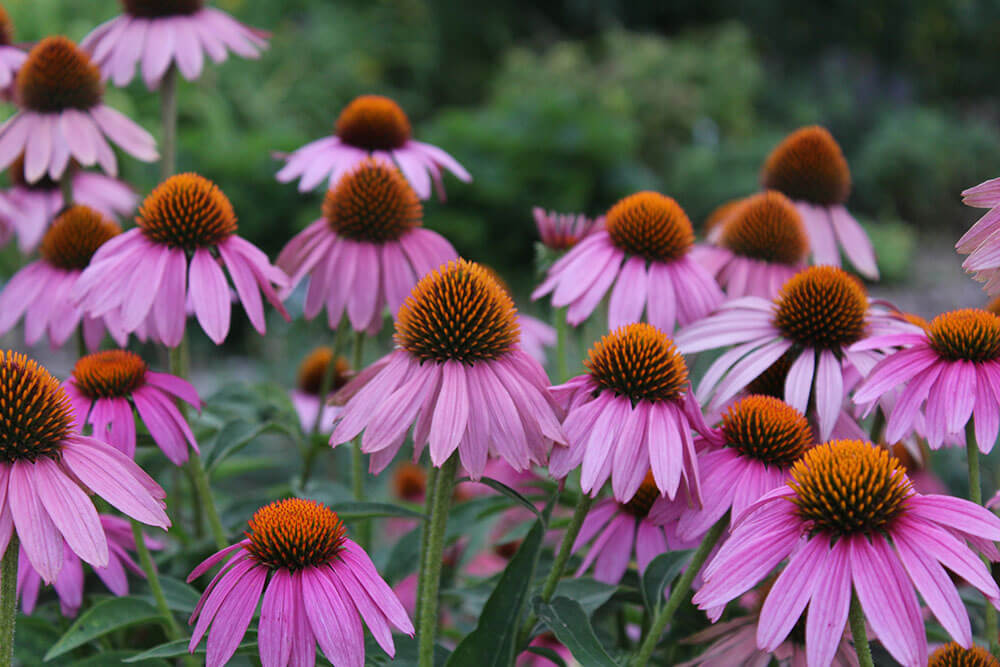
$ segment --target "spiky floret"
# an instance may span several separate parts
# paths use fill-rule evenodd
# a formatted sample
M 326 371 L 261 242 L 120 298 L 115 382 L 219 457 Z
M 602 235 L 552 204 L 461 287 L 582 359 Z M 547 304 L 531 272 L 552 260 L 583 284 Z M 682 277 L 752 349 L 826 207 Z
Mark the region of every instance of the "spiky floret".
M 59 382 L 46 369 L 24 355 L 13 351 L 0 352 L 0 462 L 34 461 L 41 457 L 59 459 L 63 442 L 72 434 L 74 419 L 69 399 Z
M 755 459 L 765 464 L 783 467 L 791 466 L 813 444 L 813 436 L 807 419 L 797 410 L 780 399 L 769 396 L 752 395 L 744 398 L 729 408 L 722 418 L 721 429 L 726 445 L 735 449 L 743 456 Z
M 331 363 L 334 363 L 333 375 L 329 391 L 341 388 L 348 381 L 351 368 L 349 362 L 343 357 L 338 355 L 335 361 L 333 351 L 330 347 L 322 346 L 313 350 L 301 363 L 298 370 L 297 386 L 303 392 L 314 395 L 319 395 L 325 375 Z
M 747 393 L 784 399 L 785 384 L 789 370 L 797 355 L 789 351 L 784 354 L 763 372 L 748 384 L 746 388 Z
M 136 222 L 151 241 L 189 250 L 213 246 L 237 232 L 237 219 L 230 201 L 214 183 L 196 173 L 185 173 L 172 176 L 155 188 L 142 204 Z
M 584 363 L 595 382 L 602 388 L 627 397 L 634 403 L 641 400 L 656 401 L 676 400 L 681 396 L 688 381 L 688 371 L 684 360 L 669 337 L 652 325 L 644 323 L 634 323 L 621 327 L 605 336 L 592 347 Z
M 370 151 L 381 150 L 393 150 L 401 147 L 410 139 L 412 130 L 408 117 L 396 102 L 387 97 L 375 95 L 364 95 L 356 98 L 342 110 L 336 122 L 336 134 L 344 143 Z
M 178 15 L 187 15 L 195 13 L 203 8 L 204 0 L 120 0 L 125 12 L 133 16 L 143 18 L 157 18 Z
M 0 46 L 8 46 L 13 43 L 14 27 L 9 15 L 5 8 L 0 5 Z
M 86 355 L 77 361 L 73 370 L 74 384 L 81 393 L 91 399 L 110 398 L 127 398 L 137 389 L 145 384 L 147 365 L 139 355 L 127 350 L 108 350 Z
M 646 518 L 648 515 L 656 499 L 661 495 L 651 471 L 649 471 L 633 497 L 626 503 L 622 505 L 623 510 L 639 518 Z
M 119 225 L 94 209 L 83 205 L 74 205 L 60 213 L 42 238 L 39 250 L 41 257 L 51 265 L 68 271 L 85 269 L 96 251 L 106 242 L 122 232 Z
M 249 530 L 246 534 L 250 541 L 246 549 L 259 563 L 273 570 L 280 569 L 294 571 L 325 564 L 335 558 L 342 548 L 347 537 L 345 528 L 338 515 L 323 504 L 315 501 L 295 498 L 276 501 L 259 509 L 248 523 Z
M 18 72 L 16 80 L 17 98 L 19 104 L 28 109 L 39 112 L 58 112 L 68 109 L 87 110 L 101 103 L 103 88 L 99 69 L 91 61 L 88 55 L 67 38 L 53 35 L 42 40 L 34 46 Z
M 424 502 L 427 486 L 427 478 L 425 469 L 421 466 L 404 460 L 396 469 L 393 475 L 392 483 L 394 491 L 396 497 L 411 502 Z
M 380 160 L 367 159 L 350 172 L 340 179 L 336 185 L 328 191 L 323 204 L 323 214 L 330 225 L 339 235 L 357 241 L 380 243 L 396 240 L 422 222 L 422 206 L 417 195 L 398 169 Z
M 934 318 L 928 328 L 928 336 L 931 346 L 941 357 L 953 361 L 985 362 L 997 359 L 1000 354 L 1000 317 L 988 311 L 977 309 L 963 309 L 940 314 Z
M 733 217 L 739 210 L 747 198 L 740 198 L 725 202 L 712 210 L 703 223 L 702 230 L 704 234 L 707 234 Z
M 829 266 L 814 266 L 800 272 L 786 282 L 776 300 L 775 326 L 788 338 L 802 345 L 815 348 L 838 349 L 856 342 L 864 335 L 867 304 L 867 296 L 861 284 L 840 268 Z
M 827 129 L 817 126 L 811 126 L 799 129 L 787 136 L 772 152 L 766 160 L 761 177 L 762 185 L 766 188 L 780 191 L 792 199 L 827 206 L 845 203 L 850 193 L 851 185 L 850 170 L 839 145 Z
M 835 440 L 810 448 L 792 467 L 790 485 L 796 493 L 788 498 L 794 503 L 801 518 L 812 523 L 814 529 L 827 532 L 836 536 L 878 533 L 889 527 L 895 518 L 905 512 L 908 497 L 912 494 L 912 487 L 901 464 L 886 450 L 858 440 Z
M 984 648 L 976 645 L 969 649 L 965 649 L 955 642 L 951 642 L 940 647 L 929 656 L 928 667 L 1000 667 L 1000 662 Z
M 777 191 L 769 191 L 744 199 L 723 225 L 720 244 L 738 255 L 762 261 L 796 266 L 804 261 L 809 251 L 809 242 L 801 217 L 790 200 Z
M 650 261 L 668 262 L 679 258 L 686 254 L 694 241 L 693 228 L 687 215 L 674 199 L 655 192 L 644 191 L 623 198 L 608 211 L 606 218 L 606 228 L 614 244 L 629 254 L 641 256 Z
M 460 259 L 448 263 L 424 276 L 415 287 L 401 308 L 397 317 L 395 339 L 398 345 L 422 361 L 444 362 L 454 360 L 468 364 L 500 358 L 512 351 L 521 335 L 516 310 L 510 297 L 482 267 L 475 263 Z

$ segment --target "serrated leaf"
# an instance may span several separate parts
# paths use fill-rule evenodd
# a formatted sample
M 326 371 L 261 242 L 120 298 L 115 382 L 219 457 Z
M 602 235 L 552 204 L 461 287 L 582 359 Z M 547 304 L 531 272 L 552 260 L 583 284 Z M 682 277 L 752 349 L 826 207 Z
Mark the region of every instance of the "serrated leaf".
M 44 659 L 47 661 L 64 654 L 96 638 L 118 629 L 159 619 L 160 615 L 154 606 L 142 598 L 131 596 L 109 598 L 101 601 L 82 614 L 47 652 Z
M 540 620 L 546 624 L 560 642 L 567 647 L 577 661 L 589 667 L 618 667 L 616 663 L 599 642 L 588 617 L 579 603 L 566 597 L 556 597 L 546 604 L 536 597 L 535 610 Z
M 655 613 L 664 602 L 664 592 L 671 582 L 681 571 L 690 558 L 693 552 L 688 549 L 683 551 L 671 551 L 659 555 L 650 562 L 642 576 L 640 586 L 646 608 Z

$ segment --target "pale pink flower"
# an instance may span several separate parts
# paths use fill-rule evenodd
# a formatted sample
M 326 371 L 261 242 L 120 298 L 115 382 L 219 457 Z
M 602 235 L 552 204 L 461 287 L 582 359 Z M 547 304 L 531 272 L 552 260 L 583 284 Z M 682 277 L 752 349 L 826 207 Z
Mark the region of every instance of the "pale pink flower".
M 994 178 L 962 192 L 963 203 L 972 207 L 990 209 L 955 243 L 958 253 L 969 256 L 963 261 L 963 268 L 968 272 L 972 273 L 975 280 L 985 283 L 983 289 L 992 296 L 1000 292 L 1000 232 L 1000 178 Z
M 0 99 L 10 100 L 14 93 L 15 78 L 19 69 L 27 58 L 27 54 L 13 44 L 14 34 L 14 27 L 9 15 L 4 8 L 0 6 Z

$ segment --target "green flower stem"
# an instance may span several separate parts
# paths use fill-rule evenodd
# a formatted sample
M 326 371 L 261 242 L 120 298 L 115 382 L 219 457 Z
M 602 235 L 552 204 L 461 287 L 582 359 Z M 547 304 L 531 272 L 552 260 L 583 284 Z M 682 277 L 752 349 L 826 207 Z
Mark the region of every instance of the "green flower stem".
M 354 499 L 359 502 L 365 500 L 365 492 L 364 488 L 367 475 L 363 455 L 361 449 L 361 433 L 354 440 L 352 448 L 352 487 Z M 358 331 L 355 335 L 353 346 L 352 369 L 360 369 L 363 361 L 363 349 L 366 337 L 364 332 Z M 371 539 L 371 519 L 364 519 L 358 523 L 358 543 L 366 550 L 370 549 Z
M 175 173 L 176 167 L 177 108 L 177 73 L 176 66 L 171 63 L 161 81 L 159 90 L 160 94 L 161 120 L 160 171 L 161 181 L 164 181 Z
M 707 533 L 693 556 L 691 561 L 673 589 L 665 605 L 657 612 L 650 630 L 643 640 L 634 665 L 641 667 L 647 665 L 664 630 L 689 592 L 692 584 L 701 569 L 709 554 L 723 534 L 730 520 L 728 511 Z
M 557 334 L 556 353 L 556 368 L 557 374 L 555 379 L 557 384 L 565 383 L 569 378 L 567 345 L 569 334 L 568 323 L 566 319 L 567 315 L 567 308 L 558 308 L 553 311 L 554 325 Z
M 19 555 L 19 541 L 16 531 L 11 536 L 6 550 L 0 563 L 0 667 L 11 667 L 13 663 L 15 629 L 17 613 L 17 597 L 16 593 Z
M 420 553 L 418 565 L 418 572 L 416 605 L 415 609 L 419 610 L 421 608 L 422 598 L 425 587 L 424 578 L 427 572 L 425 562 L 427 554 L 430 528 L 430 524 L 429 517 L 426 516 L 421 526 L 421 536 Z M 430 466 L 426 481 L 425 492 L 425 505 L 429 506 L 437 480 L 439 472 L 437 468 Z
M 856 595 L 852 593 L 849 616 L 849 623 L 859 664 L 860 667 L 874 667 L 871 651 L 866 632 L 864 615 Z
M 163 626 L 169 640 L 176 640 L 183 636 L 182 632 L 167 603 L 162 587 L 157 570 L 143 536 L 141 525 L 135 519 L 130 519 L 134 539 L 136 543 L 136 549 L 140 563 L 152 592 L 157 608 L 163 620 Z
M 446 529 L 459 457 L 455 452 L 443 465 L 437 474 L 432 495 L 428 496 L 427 511 L 428 531 L 426 555 L 421 564 L 422 578 L 421 604 L 418 613 L 417 635 L 419 644 L 419 667 L 433 667 L 434 650 L 438 621 L 438 598 Z
M 971 418 L 966 425 L 966 442 L 970 498 L 976 504 L 983 505 L 979 456 L 979 451 L 975 434 L 974 422 Z M 985 632 L 989 642 L 990 652 L 995 656 L 1000 655 L 1000 638 L 998 638 L 998 624 L 997 611 L 988 599 L 986 599 L 984 616 Z M 992 565 L 988 557 L 980 555 L 989 573 Z
M 65 169 L 62 177 L 59 182 L 63 203 L 63 208 L 72 206 L 74 202 L 73 185 L 73 178 L 75 171 L 71 163 Z

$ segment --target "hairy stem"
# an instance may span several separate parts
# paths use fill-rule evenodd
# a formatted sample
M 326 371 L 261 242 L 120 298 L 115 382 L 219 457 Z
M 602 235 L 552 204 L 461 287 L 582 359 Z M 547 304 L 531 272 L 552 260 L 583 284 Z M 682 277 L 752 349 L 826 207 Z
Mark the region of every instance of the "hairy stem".
M 19 552 L 19 540 L 15 531 L 10 539 L 0 565 L 0 667 L 11 667 L 13 663 L 15 629 L 17 613 L 17 583 Z
M 852 593 L 849 616 L 849 623 L 859 664 L 860 667 L 874 667 L 871 651 L 866 632 L 864 615 L 856 595 Z
M 970 500 L 979 505 L 983 504 L 980 469 L 979 452 L 975 432 L 973 418 L 966 423 L 966 444 L 970 493 Z M 998 624 L 997 611 L 993 606 L 989 599 L 984 599 L 985 605 L 984 619 L 985 631 L 989 644 L 990 652 L 995 656 L 1000 655 L 1000 637 L 998 637 Z M 988 557 L 980 555 L 989 573 L 992 565 Z
M 421 594 L 421 605 L 418 611 L 417 635 L 419 643 L 419 667 L 432 667 L 438 620 L 438 597 L 448 514 L 451 506 L 453 489 L 458 462 L 458 454 L 454 453 L 443 465 L 437 475 L 432 496 L 428 496 L 427 514 L 428 528 L 427 550 L 426 557 L 421 564 L 426 573 L 422 578 L 423 590 Z
M 154 598 L 155 603 L 163 621 L 163 626 L 169 640 L 176 640 L 183 636 L 181 630 L 168 605 L 160 582 L 159 575 L 143 536 L 141 525 L 135 519 L 130 519 L 134 539 L 136 543 L 136 550 L 139 557 L 140 564 L 144 572 Z

